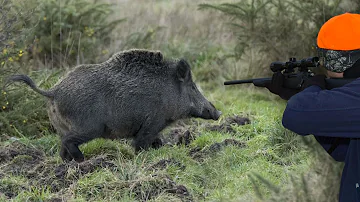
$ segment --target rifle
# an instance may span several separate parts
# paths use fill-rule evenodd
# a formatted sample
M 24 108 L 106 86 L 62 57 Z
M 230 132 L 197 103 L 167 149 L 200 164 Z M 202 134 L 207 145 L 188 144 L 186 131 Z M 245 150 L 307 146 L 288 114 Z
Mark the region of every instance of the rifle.
M 294 58 L 290 58 L 286 63 L 277 61 L 270 64 L 270 68 L 274 73 L 280 71 L 285 77 L 284 84 L 283 84 L 285 88 L 295 89 L 300 90 L 305 80 L 309 79 L 311 77 L 315 75 L 308 67 L 313 67 L 317 68 L 320 66 L 319 57 L 310 57 L 298 61 Z M 265 87 L 271 83 L 272 78 L 254 78 L 256 79 L 237 80 L 225 81 L 223 85 L 232 85 L 237 84 L 252 83 L 258 87 Z M 331 89 L 342 86 L 353 81 L 355 79 L 331 78 L 325 79 L 326 85 L 326 89 Z

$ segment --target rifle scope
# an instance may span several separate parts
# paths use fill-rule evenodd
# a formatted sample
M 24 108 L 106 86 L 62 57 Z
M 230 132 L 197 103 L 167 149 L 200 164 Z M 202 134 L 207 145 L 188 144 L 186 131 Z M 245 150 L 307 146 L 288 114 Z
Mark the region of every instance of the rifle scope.
M 319 58 L 317 57 L 308 57 L 310 58 L 306 58 L 299 61 L 296 60 L 296 58 L 290 58 L 288 62 L 282 62 L 276 61 L 278 62 L 272 62 L 270 65 L 270 69 L 274 72 L 285 70 L 289 72 L 293 72 L 295 68 L 299 68 L 299 71 L 305 71 L 309 70 L 306 68 L 311 67 L 318 67 L 320 63 L 319 62 Z

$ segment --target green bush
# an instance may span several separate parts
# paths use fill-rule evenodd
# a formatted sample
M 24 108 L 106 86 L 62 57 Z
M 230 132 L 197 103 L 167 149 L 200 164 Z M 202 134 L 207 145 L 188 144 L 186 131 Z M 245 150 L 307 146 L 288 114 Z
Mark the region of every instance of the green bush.
M 23 10 L 24 6 L 24 0 L 15 1 L 13 0 L 5 0 L 0 3 L 0 66 L 0 76 L 5 75 L 10 72 L 15 72 L 14 68 L 10 68 L 8 64 L 17 63 L 21 63 L 21 62 L 26 54 L 26 46 L 24 42 L 30 34 L 28 34 L 32 31 L 24 27 L 25 24 L 29 23 L 29 20 L 33 14 L 33 10 L 31 6 L 28 6 L 26 10 Z
M 38 125 L 38 127 L 29 127 L 28 130 L 31 134 L 34 128 L 38 128 L 42 124 L 37 122 L 41 116 L 39 112 L 33 113 L 35 109 L 39 108 L 42 103 L 35 99 L 28 103 L 26 101 L 23 97 L 26 91 L 27 90 L 20 91 L 13 93 L 6 92 L 2 88 L 8 76 L 15 73 L 23 70 L 23 66 L 27 66 L 26 59 L 27 54 L 25 42 L 27 37 L 29 37 L 31 31 L 23 26 L 29 22 L 34 12 L 34 6 L 28 5 L 26 0 L 21 0 L 17 1 L 13 0 L 5 0 L 0 3 L 0 84 L 0 135 L 1 133 L 0 140 L 9 136 L 18 135 L 22 133 L 26 125 L 31 124 Z M 13 110 L 17 103 L 22 103 L 18 106 L 25 109 L 24 111 L 16 113 Z M 24 117 L 29 113 L 29 117 Z
M 97 1 L 81 0 L 66 0 L 62 1 L 54 0 L 34 0 L 39 6 L 38 11 L 31 24 L 27 26 L 34 26 L 31 39 L 36 41 L 31 50 L 33 57 L 38 59 L 43 62 L 47 62 L 51 61 L 53 66 L 64 63 L 71 64 L 78 63 L 92 63 L 102 59 L 98 56 L 105 55 L 110 51 L 105 47 L 111 43 L 111 34 L 118 24 L 125 19 L 109 20 L 109 18 L 113 12 L 111 4 L 103 3 L 98 3 Z
M 6 139 L 11 136 L 20 137 L 24 136 L 29 137 L 39 137 L 45 134 L 48 134 L 55 131 L 51 126 L 46 109 L 46 98 L 33 91 L 33 90 L 26 85 L 22 84 L 16 85 L 7 86 L 6 91 L 1 91 L 0 100 L 0 134 L 2 134 L 0 141 L 2 138 Z M 29 75 L 40 88 L 46 89 L 55 84 L 59 78 L 59 72 L 43 72 L 34 72 Z

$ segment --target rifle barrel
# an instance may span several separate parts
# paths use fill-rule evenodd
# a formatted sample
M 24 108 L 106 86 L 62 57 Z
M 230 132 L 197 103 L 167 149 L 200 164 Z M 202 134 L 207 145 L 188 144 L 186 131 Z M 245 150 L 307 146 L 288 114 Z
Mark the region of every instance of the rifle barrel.
M 236 80 L 226 81 L 225 80 L 224 85 L 244 84 L 245 83 L 252 83 L 260 81 L 268 81 L 270 80 L 271 82 L 271 78 L 257 78 L 255 79 Z

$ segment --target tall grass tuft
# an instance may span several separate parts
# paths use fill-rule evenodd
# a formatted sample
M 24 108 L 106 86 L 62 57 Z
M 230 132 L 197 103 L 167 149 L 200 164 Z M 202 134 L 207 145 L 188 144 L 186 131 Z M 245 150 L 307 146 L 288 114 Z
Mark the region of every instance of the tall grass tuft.
M 303 139 L 308 148 L 307 148 L 310 152 L 314 161 L 311 162 L 309 171 L 301 173 L 291 173 L 288 181 L 283 183 L 289 186 L 282 186 L 276 185 L 271 182 L 265 177 L 256 173 L 249 174 L 249 178 L 253 184 L 256 195 L 258 198 L 264 201 L 282 202 L 289 201 L 303 201 L 310 202 L 314 201 L 321 202 L 333 202 L 338 201 L 341 176 L 341 172 L 344 165 L 343 163 L 335 162 L 318 144 L 315 139 L 307 137 Z M 261 187 L 269 191 L 271 195 L 266 195 L 266 193 L 261 192 Z

